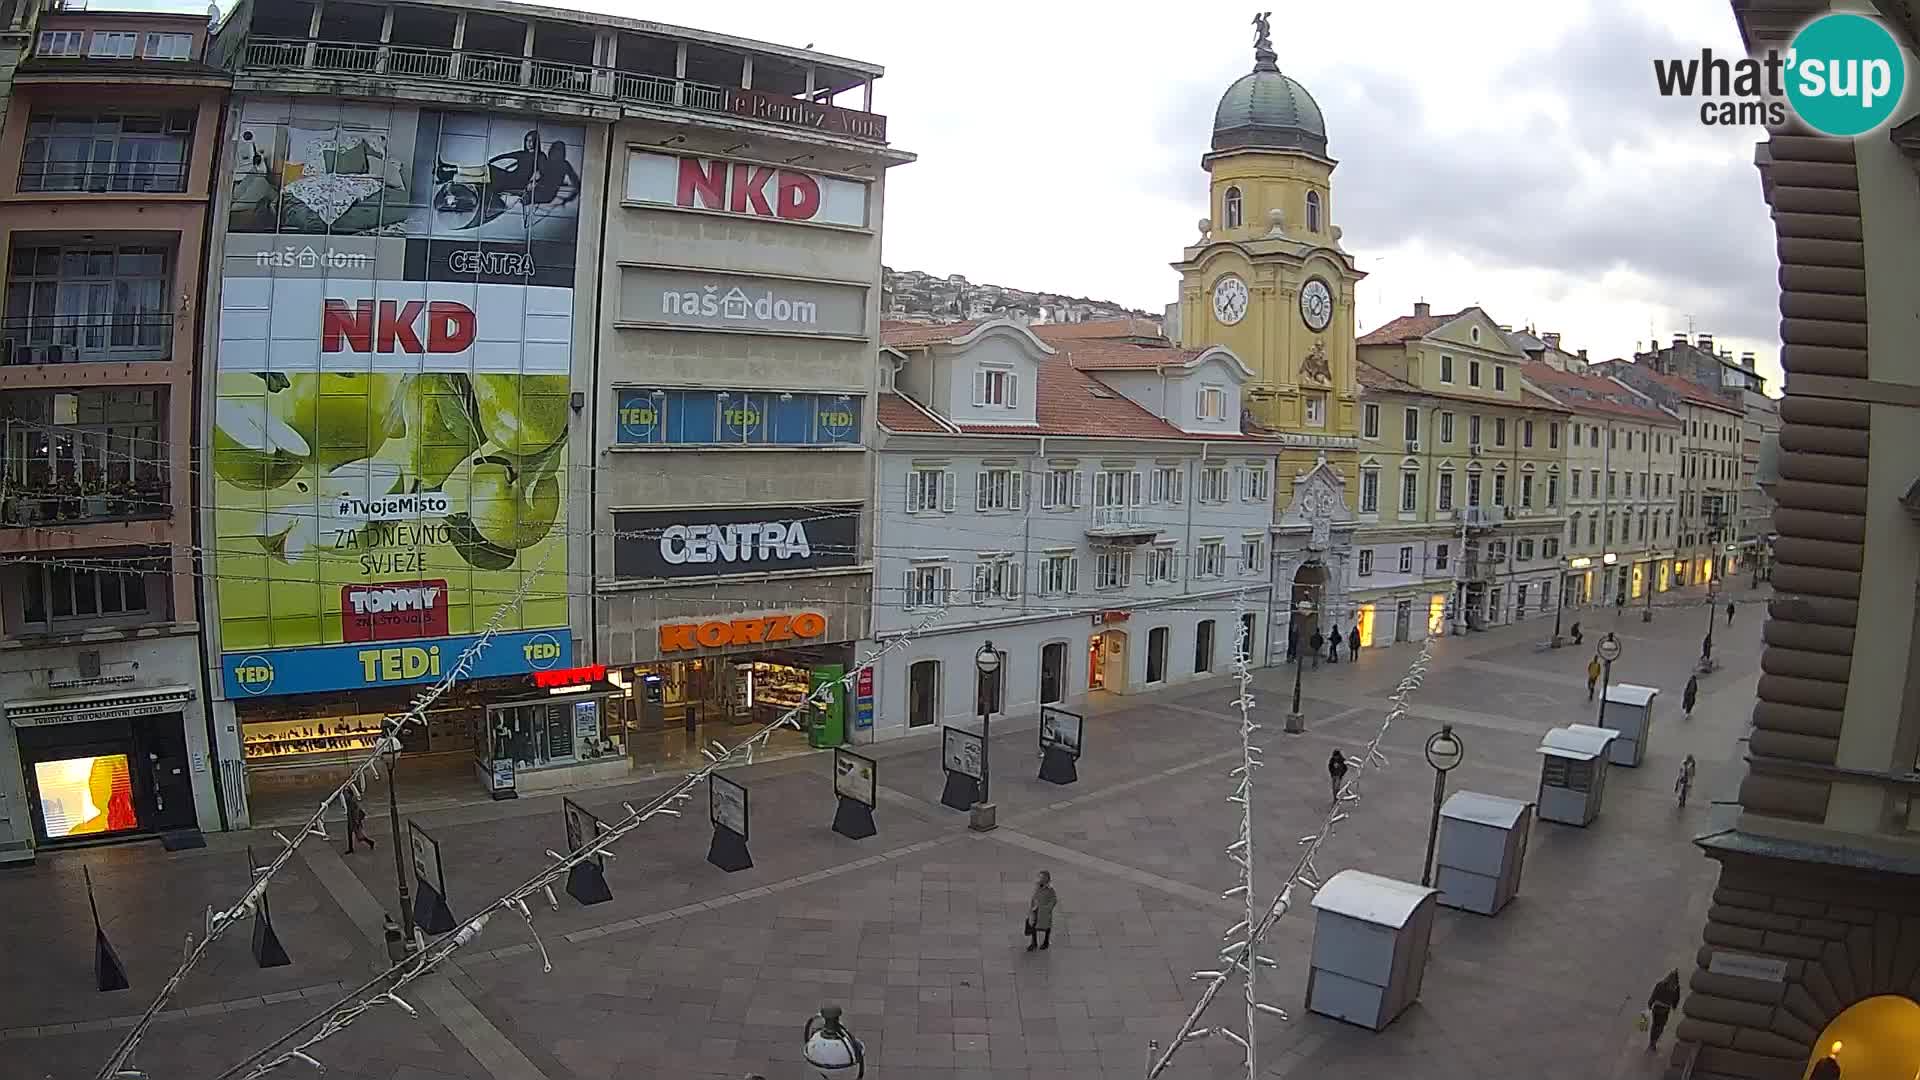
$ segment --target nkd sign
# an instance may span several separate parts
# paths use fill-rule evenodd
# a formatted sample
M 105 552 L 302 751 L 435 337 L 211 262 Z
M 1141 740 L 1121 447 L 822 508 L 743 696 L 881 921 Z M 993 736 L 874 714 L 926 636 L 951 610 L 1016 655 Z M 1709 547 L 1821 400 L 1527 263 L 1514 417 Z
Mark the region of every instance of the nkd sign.
M 633 151 L 629 151 L 625 193 L 627 201 L 769 219 L 784 222 L 865 228 L 868 224 L 868 183 L 759 163 Z
M 867 291 L 864 286 L 788 279 L 762 278 L 628 266 L 621 269 L 620 316 L 622 323 L 658 324 L 689 328 L 864 337 L 866 330 Z
M 621 579 L 663 579 L 835 568 L 858 563 L 859 507 L 771 506 L 757 507 L 615 512 L 614 573 Z

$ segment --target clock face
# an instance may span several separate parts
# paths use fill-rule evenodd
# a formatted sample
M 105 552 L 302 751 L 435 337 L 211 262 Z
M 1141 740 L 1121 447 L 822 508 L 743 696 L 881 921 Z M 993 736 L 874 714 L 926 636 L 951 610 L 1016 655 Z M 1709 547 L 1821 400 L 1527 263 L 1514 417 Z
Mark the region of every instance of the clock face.
M 1325 330 L 1331 321 L 1333 310 L 1333 301 L 1329 287 L 1323 280 L 1315 278 L 1309 280 L 1302 288 L 1300 294 L 1300 308 L 1303 320 L 1310 329 L 1317 332 Z
M 1217 281 L 1213 290 L 1213 308 L 1217 319 L 1224 325 L 1235 325 L 1243 319 L 1247 310 L 1249 294 L 1247 286 L 1237 277 L 1228 274 Z

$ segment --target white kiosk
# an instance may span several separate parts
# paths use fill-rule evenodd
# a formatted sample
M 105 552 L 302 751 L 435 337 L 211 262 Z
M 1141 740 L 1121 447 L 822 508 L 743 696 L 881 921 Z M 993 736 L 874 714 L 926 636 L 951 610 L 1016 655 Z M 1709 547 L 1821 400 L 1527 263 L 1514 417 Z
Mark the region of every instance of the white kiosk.
M 1306 1001 L 1312 1011 L 1377 1031 L 1382 1030 L 1418 998 L 1426 962 L 1435 908 L 1436 890 L 1348 868 L 1327 880 L 1312 900 L 1316 917 Z
M 1533 804 L 1525 801 L 1461 790 L 1448 798 L 1442 809 L 1434 879 L 1440 904 L 1485 915 L 1495 915 L 1517 894 L 1533 816 Z
M 1540 819 L 1584 827 L 1596 817 L 1601 808 L 1608 763 L 1608 747 L 1619 735 L 1613 730 L 1580 724 L 1550 729 L 1539 748 L 1543 758 L 1538 805 Z
M 1605 692 L 1605 707 L 1601 720 L 1603 727 L 1620 733 L 1609 749 L 1611 763 L 1636 768 L 1647 754 L 1652 718 L 1653 702 L 1660 692 L 1657 688 L 1622 683 L 1609 686 Z

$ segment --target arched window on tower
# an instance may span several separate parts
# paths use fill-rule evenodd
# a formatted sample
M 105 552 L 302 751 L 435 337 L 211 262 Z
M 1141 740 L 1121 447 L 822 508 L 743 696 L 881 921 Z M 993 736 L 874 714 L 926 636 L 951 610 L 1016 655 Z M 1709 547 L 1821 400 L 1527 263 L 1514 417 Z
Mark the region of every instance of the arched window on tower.
M 1236 228 L 1241 227 L 1243 220 L 1243 201 L 1239 187 L 1230 187 L 1225 191 L 1223 214 L 1226 228 Z
M 1306 217 L 1308 230 L 1313 233 L 1321 232 L 1321 216 L 1322 206 L 1319 193 L 1309 191 L 1306 197 Z

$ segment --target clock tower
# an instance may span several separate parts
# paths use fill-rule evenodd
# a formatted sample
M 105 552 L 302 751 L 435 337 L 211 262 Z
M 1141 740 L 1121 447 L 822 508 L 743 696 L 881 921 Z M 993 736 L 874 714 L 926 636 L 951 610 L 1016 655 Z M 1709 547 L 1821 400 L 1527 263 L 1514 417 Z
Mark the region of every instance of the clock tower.
M 1350 479 L 1356 420 L 1354 296 L 1362 274 L 1340 244 L 1340 229 L 1332 224 L 1331 175 L 1337 163 L 1328 156 L 1325 124 L 1319 108 L 1305 88 L 1279 70 L 1264 15 L 1257 16 L 1253 70 L 1229 86 L 1216 109 L 1210 151 L 1200 162 L 1210 175 L 1210 210 L 1200 224 L 1200 237 L 1173 266 L 1182 274 L 1179 327 L 1184 347 L 1227 346 L 1256 373 L 1244 400 L 1255 424 L 1296 437 L 1286 441 L 1328 455 Z

